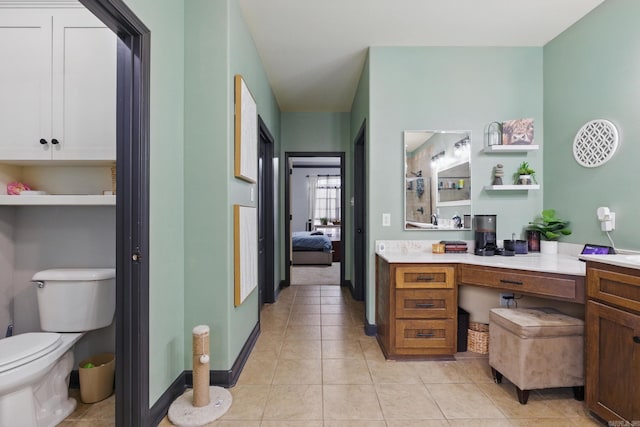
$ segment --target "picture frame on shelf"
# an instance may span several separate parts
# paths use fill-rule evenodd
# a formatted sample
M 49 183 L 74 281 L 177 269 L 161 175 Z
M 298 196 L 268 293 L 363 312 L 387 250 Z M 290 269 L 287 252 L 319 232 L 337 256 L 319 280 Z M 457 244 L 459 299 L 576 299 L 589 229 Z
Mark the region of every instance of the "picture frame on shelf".
M 526 118 L 524 119 L 511 120 L 503 122 L 501 127 L 502 133 L 502 145 L 530 145 L 534 144 L 534 118 Z

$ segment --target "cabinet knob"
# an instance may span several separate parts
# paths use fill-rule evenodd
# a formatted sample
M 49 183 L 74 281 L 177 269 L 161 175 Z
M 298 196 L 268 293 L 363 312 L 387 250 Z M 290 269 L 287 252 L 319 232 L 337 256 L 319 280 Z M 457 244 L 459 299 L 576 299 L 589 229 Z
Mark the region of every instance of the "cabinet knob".
M 48 143 L 46 139 L 41 138 L 40 141 L 39 139 L 40 144 L 44 145 Z
M 51 142 L 54 146 L 55 145 L 59 144 L 59 141 L 58 140 L 54 138 L 54 140 L 53 138 Z
M 634 343 L 640 344 L 640 336 L 634 336 L 633 339 Z

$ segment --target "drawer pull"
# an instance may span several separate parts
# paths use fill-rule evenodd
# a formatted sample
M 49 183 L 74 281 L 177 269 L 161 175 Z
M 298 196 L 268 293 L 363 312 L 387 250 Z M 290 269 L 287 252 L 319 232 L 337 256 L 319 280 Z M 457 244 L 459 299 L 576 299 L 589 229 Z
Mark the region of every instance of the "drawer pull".
M 429 282 L 434 280 L 434 277 L 432 276 L 424 276 L 420 275 L 422 276 L 417 276 L 416 280 L 420 282 Z
M 434 307 L 434 304 L 432 303 L 417 303 L 414 305 L 418 308 L 429 308 Z
M 634 343 L 639 344 L 640 344 L 640 336 L 634 336 L 633 339 Z
M 434 337 L 434 334 L 432 333 L 417 333 L 416 336 L 416 338 L 430 338 Z
M 501 283 L 517 285 L 523 285 L 523 283 L 522 281 L 518 281 L 506 279 L 501 279 L 500 281 Z

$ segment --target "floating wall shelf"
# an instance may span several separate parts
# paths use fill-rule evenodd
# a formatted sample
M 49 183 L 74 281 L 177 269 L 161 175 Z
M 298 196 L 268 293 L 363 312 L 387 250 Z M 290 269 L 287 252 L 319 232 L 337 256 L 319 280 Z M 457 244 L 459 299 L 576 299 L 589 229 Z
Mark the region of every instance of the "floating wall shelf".
M 512 191 L 535 190 L 540 190 L 540 184 L 536 184 L 534 185 L 492 185 L 484 186 L 484 189 L 488 191 L 498 191 L 503 190 L 501 191 L 508 190 Z
M 40 206 L 90 206 L 111 205 L 115 206 L 116 202 L 116 196 L 112 195 L 25 195 L 0 195 L 0 205 L 4 205 L 21 206 L 25 205 Z
M 483 148 L 483 152 L 488 153 L 511 153 L 522 152 L 535 151 L 539 150 L 540 145 L 490 145 L 492 146 L 487 146 Z

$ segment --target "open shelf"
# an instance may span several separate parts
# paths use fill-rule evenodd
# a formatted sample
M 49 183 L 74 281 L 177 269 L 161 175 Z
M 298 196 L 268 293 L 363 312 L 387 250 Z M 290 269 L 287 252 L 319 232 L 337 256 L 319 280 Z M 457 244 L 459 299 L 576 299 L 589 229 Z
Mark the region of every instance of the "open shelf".
M 528 190 L 539 190 L 541 185 L 535 184 L 533 185 L 490 185 L 484 186 L 484 189 L 488 191 L 498 191 L 503 190 L 501 191 L 507 190 L 516 191 L 521 190 L 519 191 Z
M 494 145 L 490 146 L 486 146 L 483 148 L 483 152 L 488 153 L 511 153 L 522 152 L 535 151 L 539 150 L 540 145 Z
M 103 205 L 108 206 L 116 204 L 116 195 L 0 195 L 0 205 L 23 206 L 23 205 L 40 206 L 98 206 Z
M 437 207 L 458 206 L 470 206 L 472 202 L 468 199 L 465 200 L 454 201 L 450 201 L 438 202 L 436 204 Z

